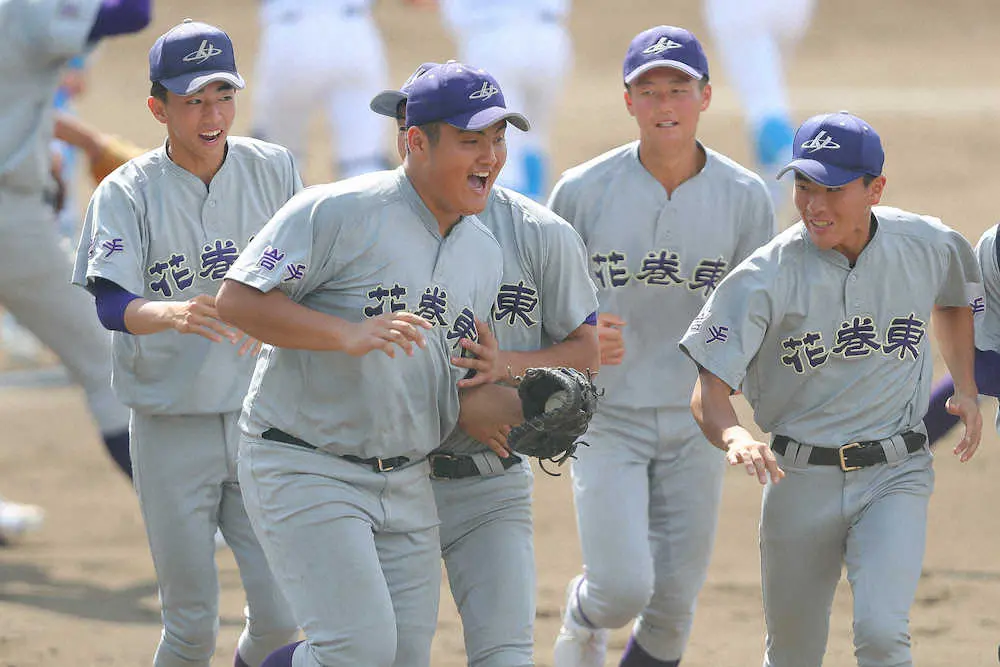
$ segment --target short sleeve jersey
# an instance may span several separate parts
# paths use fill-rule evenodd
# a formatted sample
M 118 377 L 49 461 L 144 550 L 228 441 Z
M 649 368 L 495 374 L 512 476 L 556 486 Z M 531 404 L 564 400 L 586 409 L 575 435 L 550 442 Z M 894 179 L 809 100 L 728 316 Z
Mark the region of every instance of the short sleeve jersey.
M 302 306 L 353 322 L 405 309 L 428 319 L 434 327 L 426 332 L 427 346 L 410 357 L 401 351 L 392 359 L 379 350 L 356 358 L 344 352 L 301 350 L 263 346 L 244 407 L 242 428 L 253 436 L 275 427 L 334 454 L 365 457 L 422 456 L 437 447 L 458 421 L 458 382 L 466 372 L 449 361 L 461 353 L 460 338 L 476 338 L 475 317 L 487 322 L 500 282 L 502 257 L 498 242 L 473 215 L 462 219 L 442 239 L 437 222 L 402 170 L 380 172 L 306 190 L 289 202 L 267 225 L 230 269 L 227 277 L 266 292 L 278 288 Z
M 109 175 L 95 190 L 88 208 L 73 278 L 81 286 L 96 278 L 106 279 L 137 295 L 155 301 L 185 301 L 202 294 L 215 295 L 231 265 L 255 234 L 302 186 L 290 152 L 279 146 L 245 137 L 230 137 L 224 162 L 207 187 L 201 179 L 171 161 L 164 146 L 130 161 Z M 170 330 L 142 336 L 113 332 L 113 386 L 121 401 L 137 410 L 158 414 L 220 413 L 239 410 L 255 363 L 250 356 L 238 357 L 238 347 L 228 342 L 216 343 L 200 336 Z
M 577 229 L 586 245 L 591 273 L 598 290 L 600 312 L 617 315 L 627 323 L 622 330 L 626 352 L 622 365 L 602 367 L 596 383 L 605 390 L 604 403 L 617 407 L 688 407 L 697 372 L 677 348 L 677 342 L 725 273 L 773 236 L 776 224 L 766 187 L 757 175 L 716 152 L 705 148 L 706 164 L 698 174 L 681 184 L 670 197 L 639 161 L 639 144 L 635 141 L 565 172 L 551 196 L 550 207 Z
M 882 206 L 873 209 L 874 234 L 852 267 L 841 252 L 817 249 L 800 221 L 751 256 L 726 277 L 691 324 L 680 346 L 693 360 L 734 388 L 742 387 L 761 429 L 815 446 L 836 447 L 855 441 L 886 438 L 916 426 L 927 411 L 933 365 L 928 329 L 933 307 L 967 306 L 982 294 L 981 275 L 972 248 L 965 238 L 936 219 Z

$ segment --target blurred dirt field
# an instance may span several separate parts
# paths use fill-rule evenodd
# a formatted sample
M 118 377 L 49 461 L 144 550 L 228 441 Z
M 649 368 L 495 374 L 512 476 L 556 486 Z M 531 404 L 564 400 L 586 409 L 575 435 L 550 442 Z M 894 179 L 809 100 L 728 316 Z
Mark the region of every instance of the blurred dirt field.
M 79 390 L 70 386 L 10 387 L 0 372 L 0 492 L 12 499 L 40 504 L 48 511 L 45 528 L 14 548 L 0 549 L 0 667 L 148 666 L 160 631 L 155 579 L 134 494 L 104 454 Z M 1000 216 L 996 187 L 1000 189 L 1000 63 L 995 48 L 1000 6 L 995 0 L 821 0 L 810 30 L 789 68 L 796 121 L 817 112 L 847 109 L 866 118 L 880 131 L 887 149 L 887 203 L 936 215 L 974 240 Z M 949 453 L 956 436 L 937 449 L 937 487 L 932 500 L 928 550 L 911 626 L 916 664 L 926 667 L 996 665 L 1000 628 L 1000 439 L 991 425 L 995 400 L 985 401 L 986 434 L 979 455 L 963 466 Z M 559 171 L 633 138 L 634 126 L 621 103 L 621 60 L 631 35 L 660 22 L 684 25 L 703 37 L 711 60 L 715 52 L 696 0 L 576 0 L 572 20 L 576 65 L 564 95 L 554 138 L 554 167 Z M 685 662 L 686 667 L 738 667 L 760 665 L 763 642 L 757 540 L 760 488 L 740 471 L 729 471 L 715 552 Z M 162 141 L 161 127 L 146 111 L 148 48 L 157 35 L 187 16 L 219 24 L 234 36 L 240 67 L 253 90 L 257 3 L 250 0 L 158 0 L 154 25 L 141 34 L 107 42 L 95 59 L 88 93 L 78 106 L 83 118 L 149 147 Z M 539 585 L 536 655 L 538 665 L 549 665 L 565 586 L 580 564 L 568 474 L 560 478 L 537 475 L 535 497 Z M 453 56 L 452 44 L 436 13 L 401 6 L 400 0 L 382 0 L 375 11 L 388 45 L 393 83 L 401 82 L 417 63 Z M 713 107 L 702 117 L 701 136 L 705 143 L 745 163 L 749 155 L 738 104 L 721 68 L 713 69 Z M 238 574 L 229 552 L 218 556 L 223 603 L 216 666 L 228 666 L 240 627 L 243 603 Z M 432 664 L 453 667 L 465 664 L 459 620 L 445 586 Z M 825 666 L 852 666 L 850 590 L 844 585 L 837 596 Z M 332 178 L 325 148 L 329 141 L 317 117 L 314 121 L 316 148 L 304 171 L 310 183 Z M 629 632 L 624 629 L 614 634 L 608 664 L 616 664 Z M 249 131 L 249 99 L 245 98 L 233 133 Z M 393 129 L 387 120 L 385 140 L 388 153 Z

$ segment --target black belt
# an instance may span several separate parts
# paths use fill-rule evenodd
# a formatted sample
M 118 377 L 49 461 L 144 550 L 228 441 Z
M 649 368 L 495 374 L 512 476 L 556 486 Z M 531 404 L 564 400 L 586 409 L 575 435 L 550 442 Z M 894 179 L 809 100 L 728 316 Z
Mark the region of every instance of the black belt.
M 444 452 L 436 452 L 428 455 L 432 479 L 459 479 L 482 475 L 474 460 L 471 456 Z M 505 471 L 521 461 L 518 456 L 512 454 L 505 458 L 498 458 Z
M 881 440 L 851 442 L 838 448 L 812 447 L 808 461 L 812 465 L 836 465 L 846 472 L 876 465 L 887 461 Z M 911 430 L 901 434 L 908 453 L 912 453 L 922 449 L 927 438 L 923 433 Z M 778 435 L 773 438 L 772 449 L 779 454 L 784 455 L 791 440 L 786 436 Z
M 365 459 L 351 455 L 340 455 L 340 457 L 350 462 L 369 467 L 375 472 L 387 472 L 402 466 L 411 460 L 407 457 L 403 456 L 388 458 L 382 458 L 374 457 Z M 312 450 L 318 450 L 317 447 L 276 428 L 271 428 L 264 431 L 260 436 L 264 439 L 297 446 Z

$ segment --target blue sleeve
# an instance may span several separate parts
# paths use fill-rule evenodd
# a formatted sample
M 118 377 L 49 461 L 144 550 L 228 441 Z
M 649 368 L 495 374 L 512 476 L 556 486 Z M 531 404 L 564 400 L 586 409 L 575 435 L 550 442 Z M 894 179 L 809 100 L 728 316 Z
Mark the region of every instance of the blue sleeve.
M 103 326 L 108 330 L 128 333 L 125 323 L 125 311 L 129 303 L 141 297 L 128 291 L 111 281 L 101 278 L 96 278 L 88 282 L 87 289 L 94 295 L 98 318 Z
M 976 348 L 975 353 L 975 378 L 980 395 L 1000 397 L 1000 353 L 992 351 L 986 351 Z
M 147 26 L 151 19 L 151 0 L 102 0 L 98 13 L 88 37 L 88 43 L 92 43 L 104 37 L 137 32 Z

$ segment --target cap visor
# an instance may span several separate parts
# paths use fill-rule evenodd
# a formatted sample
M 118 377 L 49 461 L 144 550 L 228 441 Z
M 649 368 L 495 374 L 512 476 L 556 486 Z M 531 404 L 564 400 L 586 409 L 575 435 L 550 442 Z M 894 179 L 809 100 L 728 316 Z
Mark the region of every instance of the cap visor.
M 384 90 L 372 98 L 369 106 L 371 110 L 378 114 L 392 118 L 396 118 L 399 104 L 407 100 L 407 95 L 397 90 Z
M 200 90 L 210 83 L 217 81 L 224 81 L 241 90 L 245 87 L 245 80 L 240 76 L 231 72 L 220 71 L 203 73 L 189 74 L 160 81 L 162 85 L 175 94 L 185 96 L 193 94 Z
M 526 131 L 530 130 L 530 124 L 525 116 L 519 113 L 510 111 L 503 107 L 491 107 L 471 114 L 467 114 L 444 119 L 444 122 L 464 130 L 477 131 L 483 130 L 502 120 L 506 120 L 521 131 Z
M 644 73 L 653 69 L 663 67 L 667 67 L 681 71 L 690 76 L 697 81 L 703 79 L 703 74 L 686 64 L 679 61 L 669 60 L 654 60 L 656 61 L 647 62 L 631 71 L 625 78 L 625 83 L 629 84 Z
M 816 160 L 806 159 L 797 159 L 792 161 L 778 172 L 776 179 L 780 179 L 784 174 L 790 171 L 795 171 L 810 180 L 826 187 L 839 187 L 864 176 L 867 172 L 850 170 L 825 164 Z

